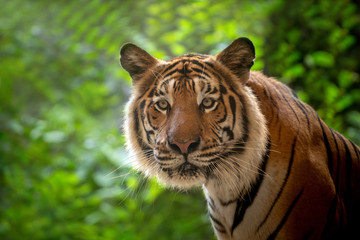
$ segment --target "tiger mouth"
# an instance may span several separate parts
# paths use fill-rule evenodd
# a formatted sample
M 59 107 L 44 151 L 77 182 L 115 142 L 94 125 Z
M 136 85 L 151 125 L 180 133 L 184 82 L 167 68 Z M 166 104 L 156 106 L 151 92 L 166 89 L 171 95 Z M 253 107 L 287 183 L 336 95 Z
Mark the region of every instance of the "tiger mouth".
M 213 171 L 216 167 L 216 163 L 212 163 L 206 166 L 198 166 L 192 163 L 186 162 L 185 162 L 181 164 L 181 165 L 174 168 L 164 168 L 160 167 L 161 170 L 166 173 L 168 177 L 176 179 L 188 180 L 192 179 L 192 180 L 205 178 L 203 179 L 209 179 L 212 175 Z
M 181 175 L 188 175 L 192 176 L 197 175 L 195 174 L 199 171 L 199 167 L 195 165 L 188 162 L 186 162 L 184 163 L 177 168 L 177 172 Z
M 200 171 L 201 173 L 201 167 L 197 166 L 194 164 L 187 162 L 185 162 L 180 165 L 176 167 L 172 168 L 167 168 L 161 167 L 161 170 L 168 173 L 170 177 L 171 176 L 175 173 L 180 175 L 181 176 L 195 176 L 199 174 Z

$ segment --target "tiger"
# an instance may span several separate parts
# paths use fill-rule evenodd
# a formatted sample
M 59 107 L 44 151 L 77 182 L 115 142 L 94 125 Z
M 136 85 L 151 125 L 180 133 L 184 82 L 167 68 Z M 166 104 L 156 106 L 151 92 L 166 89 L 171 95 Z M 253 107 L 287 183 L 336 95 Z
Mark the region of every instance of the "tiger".
M 185 190 L 195 187 L 202 187 L 207 204 L 209 218 L 217 238 L 221 240 L 261 239 L 345 239 L 359 235 L 357 228 L 360 224 L 360 148 L 351 141 L 325 124 L 312 107 L 301 101 L 295 92 L 283 83 L 258 71 L 249 71 L 255 62 L 255 47 L 251 40 L 241 36 L 216 55 L 189 53 L 166 61 L 155 58 L 141 48 L 131 43 L 124 44 L 120 51 L 120 64 L 132 78 L 132 93 L 127 105 L 124 126 L 127 148 L 136 158 L 133 163 L 133 167 L 148 177 L 153 177 L 169 188 Z

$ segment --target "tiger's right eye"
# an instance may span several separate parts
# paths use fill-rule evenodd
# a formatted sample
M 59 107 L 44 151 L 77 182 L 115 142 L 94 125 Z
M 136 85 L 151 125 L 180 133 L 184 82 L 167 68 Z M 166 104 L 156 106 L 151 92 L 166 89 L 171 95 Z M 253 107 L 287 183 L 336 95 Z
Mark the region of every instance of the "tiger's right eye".
M 163 111 L 167 110 L 168 109 L 169 103 L 165 100 L 161 100 L 156 103 L 156 104 L 159 109 Z

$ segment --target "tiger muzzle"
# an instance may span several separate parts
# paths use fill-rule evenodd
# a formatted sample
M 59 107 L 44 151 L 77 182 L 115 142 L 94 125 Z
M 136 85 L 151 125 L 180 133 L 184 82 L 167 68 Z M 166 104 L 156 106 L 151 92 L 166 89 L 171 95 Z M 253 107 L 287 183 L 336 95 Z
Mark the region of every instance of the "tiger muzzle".
M 198 109 L 189 105 L 183 105 L 180 107 L 175 108 L 169 119 L 168 143 L 171 149 L 180 154 L 186 156 L 191 153 L 198 149 L 201 140 L 200 135 L 200 117 L 198 113 L 197 114 Z

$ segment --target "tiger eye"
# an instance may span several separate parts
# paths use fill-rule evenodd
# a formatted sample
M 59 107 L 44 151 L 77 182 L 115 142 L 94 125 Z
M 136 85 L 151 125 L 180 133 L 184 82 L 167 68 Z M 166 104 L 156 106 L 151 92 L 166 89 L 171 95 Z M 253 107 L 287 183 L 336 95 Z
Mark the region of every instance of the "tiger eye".
M 160 110 L 166 110 L 168 107 L 169 103 L 165 100 L 161 100 L 156 103 Z
M 202 106 L 205 108 L 207 108 L 207 109 L 212 107 L 214 103 L 214 100 L 210 98 L 204 98 L 202 102 Z

